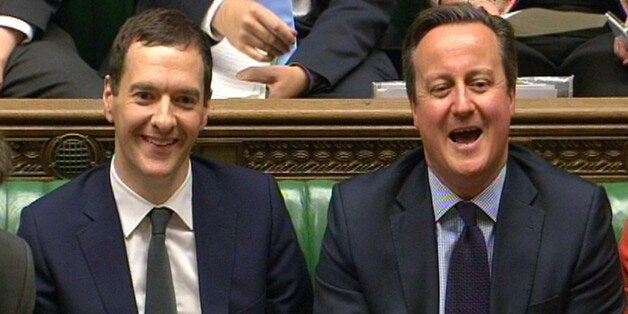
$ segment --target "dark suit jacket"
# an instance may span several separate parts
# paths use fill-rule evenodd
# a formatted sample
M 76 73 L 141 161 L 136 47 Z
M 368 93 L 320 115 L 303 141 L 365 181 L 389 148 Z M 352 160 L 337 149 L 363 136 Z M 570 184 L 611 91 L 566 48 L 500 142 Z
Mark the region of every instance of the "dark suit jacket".
M 303 256 L 298 245 L 294 231 L 278 189 L 272 177 L 251 170 L 195 158 L 192 165 L 193 187 L 192 201 L 196 244 L 201 307 L 204 313 L 263 313 L 265 309 L 282 313 L 308 311 L 312 306 L 311 285 Z M 37 274 L 37 293 L 36 312 L 49 313 L 133 313 L 137 311 L 122 231 L 109 179 L 109 166 L 105 165 L 88 172 L 24 209 L 18 234 L 32 246 Z
M 297 49 L 289 61 L 299 63 L 323 77 L 330 85 L 335 93 L 317 96 L 334 97 L 371 97 L 371 82 L 397 79 L 397 74 L 393 65 L 378 45 L 383 35 L 390 25 L 392 15 L 395 8 L 395 0 L 313 0 L 310 12 L 305 16 L 295 19 L 299 40 Z M 138 5 L 138 11 L 151 7 L 165 7 L 178 9 L 197 22 L 201 22 L 212 0 L 189 1 L 185 0 L 142 0 Z
M 611 227 L 611 212 L 604 190 L 575 176 L 558 170 L 539 157 L 519 146 L 511 146 L 506 178 L 495 228 L 495 240 L 492 267 L 490 305 L 490 313 L 620 313 L 625 304 L 615 239 Z M 429 190 L 426 165 L 422 148 L 407 155 L 387 169 L 352 179 L 335 187 L 330 208 L 329 220 L 317 272 L 317 290 L 315 294 L 315 313 L 438 313 L 439 293 L 437 246 L 433 209 Z
M 59 25 L 71 35 L 82 58 L 92 67 L 96 69 L 106 67 L 106 59 L 112 42 L 120 27 L 127 17 L 132 16 L 135 5 L 138 12 L 149 8 L 159 7 L 177 9 L 196 22 L 200 23 L 205 15 L 212 0 L 82 0 L 30 0 L 26 2 L 22 0 L 0 0 L 0 14 L 13 16 L 23 20 L 32 25 L 35 30 L 35 38 L 40 38 L 45 34 L 51 22 Z
M 67 13 L 66 9 L 71 6 L 76 7 L 76 3 L 83 2 L 93 2 L 97 0 L 30 0 L 27 5 L 23 0 L 0 0 L 0 14 L 10 15 L 21 19 L 34 26 L 37 32 L 41 32 L 46 30 L 49 22 L 56 21 L 63 18 L 63 14 Z M 101 7 L 93 7 L 93 9 L 98 9 L 108 19 L 107 12 L 113 12 L 112 10 L 124 11 L 129 5 L 122 5 L 118 3 L 129 3 L 131 8 L 135 2 L 138 11 L 158 7 L 175 9 L 179 10 L 194 21 L 200 23 L 205 15 L 209 6 L 213 0 L 104 0 L 98 0 Z M 93 12 L 81 12 L 88 15 Z
M 386 60 L 388 67 L 383 66 L 387 64 L 363 64 L 374 53 L 385 55 L 379 48 L 378 44 L 390 25 L 395 6 L 395 0 L 377 0 L 373 1 L 361 0 L 312 0 L 312 9 L 306 16 L 295 20 L 299 38 L 298 47 L 289 62 L 298 62 L 325 78 L 334 87 L 360 66 L 379 66 L 380 73 L 372 73 L 372 79 L 391 80 L 396 78 L 396 72 L 390 61 Z M 368 86 L 357 86 L 354 88 L 362 88 L 371 89 L 370 82 Z
M 31 252 L 27 244 L 21 239 L 0 230 L 0 313 L 32 313 L 35 302 L 35 284 L 33 262 Z

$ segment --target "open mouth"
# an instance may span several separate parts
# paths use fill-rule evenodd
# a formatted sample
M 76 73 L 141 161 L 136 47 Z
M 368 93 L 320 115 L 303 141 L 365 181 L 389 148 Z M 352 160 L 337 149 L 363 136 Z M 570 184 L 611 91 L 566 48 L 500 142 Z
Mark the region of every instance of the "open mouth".
M 482 133 L 482 130 L 478 128 L 471 128 L 467 129 L 457 130 L 450 133 L 449 137 L 454 143 L 461 144 L 469 144 L 475 142 L 479 138 Z

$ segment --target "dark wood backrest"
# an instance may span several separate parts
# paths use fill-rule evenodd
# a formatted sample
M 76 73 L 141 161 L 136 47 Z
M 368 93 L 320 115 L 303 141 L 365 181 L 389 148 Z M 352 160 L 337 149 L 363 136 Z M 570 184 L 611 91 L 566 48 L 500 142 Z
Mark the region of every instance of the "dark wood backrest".
M 411 109 L 407 100 L 373 99 L 292 99 L 288 100 L 212 100 L 208 124 L 197 141 L 195 153 L 271 173 L 279 178 L 338 179 L 374 170 L 386 166 L 402 154 L 420 144 L 417 132 L 412 125 Z M 529 147 L 559 167 L 596 182 L 628 181 L 628 98 L 559 98 L 539 100 L 518 100 L 510 134 L 511 140 Z M 113 126 L 104 119 L 102 100 L 64 99 L 0 99 L 0 132 L 4 134 L 14 151 L 15 170 L 12 178 L 40 180 L 71 177 L 107 159 L 113 152 Z

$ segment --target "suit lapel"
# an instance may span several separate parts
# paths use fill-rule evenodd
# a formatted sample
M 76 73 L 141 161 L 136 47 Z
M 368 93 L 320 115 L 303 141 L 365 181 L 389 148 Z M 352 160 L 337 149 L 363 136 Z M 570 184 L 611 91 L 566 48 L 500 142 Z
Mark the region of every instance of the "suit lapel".
M 493 258 L 491 296 L 491 313 L 514 312 L 526 312 L 536 269 L 543 225 L 545 214 L 543 210 L 531 205 L 537 194 L 536 189 L 520 167 L 511 159 L 509 163 L 495 228 L 495 244 Z
M 85 187 L 86 191 L 83 195 L 89 195 L 90 199 L 83 203 L 90 204 L 83 212 L 92 220 L 85 228 L 78 232 L 76 236 L 90 270 L 104 307 L 108 313 L 120 313 L 137 312 L 135 297 L 132 284 L 121 226 L 109 179 L 109 167 L 104 167 L 97 179 L 100 182 L 91 182 Z
M 427 180 L 427 168 L 424 162 L 421 162 L 406 179 L 397 198 L 398 203 L 392 206 L 393 213 L 390 217 L 390 223 L 403 291 L 409 313 L 438 313 L 438 265 L 434 218 Z
M 202 311 L 209 313 L 226 313 L 229 309 L 229 291 L 231 284 L 231 278 L 234 260 L 236 237 L 236 223 L 237 211 L 229 210 L 228 206 L 221 205 L 224 197 L 223 190 L 219 185 L 219 181 L 212 172 L 205 170 L 204 165 L 193 163 L 193 215 L 200 294 Z

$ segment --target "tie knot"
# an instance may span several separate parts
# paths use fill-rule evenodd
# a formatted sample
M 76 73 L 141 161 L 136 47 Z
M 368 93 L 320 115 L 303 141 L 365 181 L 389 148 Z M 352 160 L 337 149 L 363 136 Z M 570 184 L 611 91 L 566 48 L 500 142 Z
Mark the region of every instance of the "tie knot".
M 151 221 L 152 227 L 152 234 L 164 234 L 166 229 L 167 224 L 173 212 L 169 208 L 163 207 L 159 207 L 152 209 L 149 215 Z
M 466 226 L 476 226 L 476 212 L 479 207 L 471 202 L 461 201 L 455 205 L 455 207 Z

